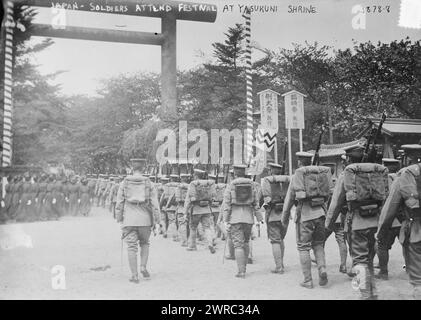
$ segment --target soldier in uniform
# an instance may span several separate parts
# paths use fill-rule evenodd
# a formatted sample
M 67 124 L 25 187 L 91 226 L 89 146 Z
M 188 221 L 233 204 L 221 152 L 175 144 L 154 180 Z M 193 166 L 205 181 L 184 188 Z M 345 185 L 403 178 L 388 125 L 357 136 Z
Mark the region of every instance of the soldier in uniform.
M 281 217 L 286 194 L 289 184 L 289 176 L 285 175 L 281 175 L 282 170 L 282 166 L 276 163 L 269 163 L 270 171 L 270 175 L 262 179 L 261 186 L 262 184 L 262 193 L 264 201 L 263 206 L 266 212 L 265 218 L 267 227 L 267 234 L 272 246 L 272 252 L 275 263 L 275 268 L 271 273 L 284 274 L 284 267 L 283 260 L 285 247 L 284 242 L 284 238 L 288 227 L 282 224 Z
M 91 209 L 91 187 L 89 186 L 88 179 L 84 176 L 82 176 L 81 181 L 81 183 L 79 187 L 79 196 L 80 200 L 79 209 L 79 213 L 84 216 L 88 216 Z
M 42 173 L 38 184 L 38 193 L 37 212 L 38 219 L 39 219 L 43 216 L 44 206 L 45 199 L 47 190 L 47 185 L 48 175 L 44 173 Z
M 345 218 L 347 209 L 347 206 L 344 206 L 339 214 L 337 219 L 333 225 L 331 230 L 327 229 L 326 228 L 325 243 L 331 234 L 334 233 L 335 235 L 335 239 L 338 245 L 339 250 L 340 260 L 339 272 L 346 274 L 347 272 L 347 257 L 348 253 L 345 234 L 344 227 Z M 335 172 L 336 163 L 323 163 L 322 166 L 327 166 L 331 168 L 332 176 Z M 333 194 L 333 190 L 337 179 L 333 178 L 333 187 L 330 192 Z M 328 203 L 330 205 L 331 196 Z
M 96 181 L 94 193 L 95 197 L 95 202 L 94 202 L 96 207 L 99 207 L 100 199 L 100 194 L 101 186 L 103 182 L 103 174 L 99 174 L 98 177 L 97 181 Z
M 344 204 L 348 204 L 345 229 L 348 235 L 351 256 L 352 258 L 353 270 L 356 274 L 355 279 L 358 284 L 361 299 L 368 300 L 377 299 L 377 292 L 374 277 L 373 260 L 375 253 L 375 235 L 377 228 L 379 212 L 388 188 L 387 173 L 387 168 L 381 165 L 372 163 L 360 163 L 362 159 L 364 149 L 360 146 L 348 152 L 349 161 L 351 162 L 345 169 L 343 174 L 338 177 L 329 208 L 325 225 L 327 229 L 332 229 L 332 225 L 336 220 Z M 367 188 L 372 191 L 366 192 Z
M 20 204 L 18 208 L 18 213 L 16 217 L 16 221 L 20 222 L 27 221 L 33 221 L 32 215 L 32 211 L 33 205 L 32 206 L 31 187 L 31 177 L 30 175 L 27 171 L 24 175 L 24 180 L 22 184 L 22 191 L 20 199 Z
M 378 257 L 379 263 L 379 273 L 374 276 L 378 279 L 388 280 L 388 271 L 389 251 L 397 238 L 398 240 L 401 227 L 401 224 L 399 220 L 403 221 L 403 213 L 401 209 L 397 217 L 393 221 L 392 225 L 388 234 L 383 240 L 386 241 L 377 241 L 377 248 L 376 252 Z M 397 173 L 399 170 L 400 164 L 399 160 L 391 158 L 383 158 L 382 161 L 383 165 L 389 170 L 388 181 L 390 190 L 393 182 L 397 177 Z
M 11 205 L 9 210 L 10 214 L 10 218 L 14 220 L 16 217 L 18 213 L 20 201 L 22 193 L 22 179 L 20 175 L 15 175 L 14 180 L 12 187 L 12 196 Z
M 187 219 L 185 219 L 184 214 L 184 209 L 185 201 L 189 184 L 189 179 L 190 175 L 186 173 L 181 173 L 180 176 L 181 181 L 178 185 L 175 195 L 175 199 L 177 203 L 177 207 L 176 212 L 177 212 L 178 230 L 179 239 L 181 240 L 181 247 L 187 247 L 188 243 L 187 241 L 188 237 Z
M 94 174 L 89 174 L 88 177 L 88 183 L 91 205 L 93 205 L 94 204 L 95 190 L 97 182 L 97 179 L 96 179 Z
M 413 286 L 413 297 L 417 300 L 421 300 L 421 215 L 419 190 L 421 189 L 420 163 L 421 153 L 421 145 L 404 145 L 400 147 L 405 150 L 408 167 L 401 169 L 392 184 L 391 189 L 382 209 L 379 220 L 377 238 L 379 242 L 387 242 L 393 222 L 402 210 L 405 217 L 402 223 L 399 238 L 399 240 L 403 248 L 403 253 L 410 284 Z
M 245 278 L 247 259 L 249 255 L 250 249 L 249 243 L 255 216 L 258 222 L 262 222 L 263 218 L 260 213 L 259 208 L 259 199 L 253 181 L 250 179 L 245 178 L 246 165 L 234 165 L 234 178 L 227 186 L 224 193 L 224 198 L 222 206 L 223 210 L 223 214 L 229 236 L 232 240 L 234 246 L 235 258 L 237 262 L 238 270 L 236 277 L 241 278 Z
M 212 200 L 216 197 L 215 182 L 205 179 L 206 173 L 204 170 L 194 169 L 194 174 L 195 180 L 190 183 L 186 195 L 184 210 L 184 218 L 188 219 L 190 231 L 187 250 L 192 251 L 197 250 L 196 241 L 198 226 L 200 222 L 203 228 L 208 246 L 208 248 L 212 254 L 216 252 L 213 243 L 213 238 L 211 228 L 211 211 L 210 207 Z
M 318 269 L 319 281 L 319 286 L 326 286 L 328 282 L 326 267 L 324 247 L 325 233 L 325 220 L 326 204 L 332 184 L 332 180 L 330 168 L 321 166 L 312 166 L 311 163 L 312 154 L 305 152 L 297 152 L 299 167 L 291 179 L 283 208 L 282 219 L 282 224 L 287 228 L 291 209 L 296 200 L 297 202 L 295 215 L 297 246 L 299 252 L 300 262 L 305 280 L 299 284 L 308 289 L 313 289 L 313 284 L 311 270 L 311 265 L 310 250 L 313 249 Z M 307 180 L 313 177 L 315 181 L 320 181 L 318 187 L 311 190 Z
M 53 196 L 56 201 L 54 208 L 56 211 L 55 217 L 60 217 L 66 214 L 66 199 L 67 195 L 66 194 L 67 190 L 65 188 L 63 184 L 68 180 L 64 174 L 63 176 L 56 179 L 54 183 Z
M 109 175 L 104 175 L 104 179 L 102 184 L 100 187 L 100 206 L 105 209 L 107 195 L 109 188 Z
M 34 176 L 33 177 L 33 182 L 31 185 L 30 193 L 31 195 L 31 206 L 32 204 L 31 213 L 31 221 L 38 221 L 39 219 L 38 211 L 39 193 L 40 192 L 39 185 L 39 180 L 40 178 L 36 175 Z
M 159 202 L 161 213 L 163 217 L 164 224 L 162 230 L 164 239 L 165 238 L 167 237 L 168 221 L 168 217 L 167 213 L 165 209 L 168 199 L 169 192 L 167 184 L 168 184 L 169 180 L 170 179 L 166 176 L 162 176 L 160 179 L 161 184 L 159 192 L 161 195 L 160 199 L 159 197 Z
M 9 175 L 7 178 L 7 182 L 8 182 L 5 187 L 4 203 L 4 209 L 6 221 L 8 219 L 10 219 L 10 212 L 12 196 L 13 183 L 13 179 L 12 176 Z
M 46 190 L 46 194 L 45 198 L 43 215 L 41 216 L 41 220 L 50 220 L 52 219 L 57 220 L 59 216 L 58 215 L 58 210 L 57 208 L 58 204 L 57 202 L 55 188 L 56 178 L 54 174 L 51 174 L 48 181 Z
M 70 182 L 68 186 L 68 192 L 67 196 L 69 205 L 68 208 L 68 214 L 72 216 L 76 216 L 78 213 L 78 207 L 80 196 L 80 186 L 75 175 L 70 178 Z
M 111 196 L 110 194 L 111 211 L 113 215 L 113 218 L 115 218 L 115 209 L 117 197 L 117 194 L 120 182 L 121 182 L 121 178 L 118 176 L 116 176 L 114 182 L 113 186 L 110 192 Z
M 122 231 L 122 238 L 127 242 L 128 258 L 129 264 L 132 275 L 129 281 L 139 283 L 138 273 L 137 258 L 138 247 L 140 246 L 140 271 L 144 278 L 149 278 L 150 274 L 147 270 L 147 263 L 149 255 L 149 240 L 152 229 L 155 224 L 159 224 L 160 218 L 160 212 L 156 188 L 151 184 L 150 180 L 141 174 L 146 165 L 146 159 L 131 159 L 132 169 L 133 175 L 127 176 L 119 186 L 116 205 L 116 218 L 117 222 L 121 223 Z
M 176 218 L 177 212 L 176 191 L 179 185 L 178 179 L 178 175 L 173 172 L 170 176 L 170 181 L 166 184 L 166 188 L 167 194 L 164 196 L 168 199 L 165 206 L 165 210 L 168 221 L 167 233 L 173 241 L 179 241 L 178 233 L 177 229 L 177 216 Z
M 108 207 L 109 212 L 112 213 L 112 201 L 111 203 L 112 190 L 115 184 L 115 180 L 116 176 L 114 175 L 110 175 L 110 177 L 109 181 L 107 185 L 106 192 L 106 204 Z

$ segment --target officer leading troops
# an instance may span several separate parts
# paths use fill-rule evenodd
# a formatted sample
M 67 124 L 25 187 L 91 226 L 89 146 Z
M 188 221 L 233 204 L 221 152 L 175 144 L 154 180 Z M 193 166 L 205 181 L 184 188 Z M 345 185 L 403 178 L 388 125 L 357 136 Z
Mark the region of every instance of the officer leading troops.
M 249 243 L 255 216 L 258 222 L 263 222 L 263 218 L 260 213 L 259 200 L 253 180 L 245 178 L 246 165 L 234 165 L 234 180 L 230 182 L 225 189 L 224 198 L 222 206 L 224 220 L 226 224 L 229 235 L 232 240 L 234 247 L 235 258 L 237 262 L 238 270 L 236 277 L 241 278 L 245 278 L 247 259 L 249 255 L 250 248 Z
M 356 275 L 354 279 L 358 285 L 361 299 L 368 300 L 377 299 L 377 294 L 374 277 L 373 260 L 375 253 L 375 234 L 377 230 L 378 220 L 380 211 L 387 194 L 388 188 L 388 169 L 382 165 L 373 163 L 360 163 L 363 158 L 363 147 L 357 147 L 348 154 L 351 163 L 345 169 L 343 174 L 339 177 L 334 190 L 326 221 L 326 228 L 331 229 L 343 205 L 347 202 L 348 208 L 345 230 L 350 235 L 348 236 L 353 269 Z
M 271 273 L 284 274 L 284 265 L 283 260 L 285 247 L 284 242 L 284 238 L 286 234 L 287 226 L 282 224 L 281 217 L 286 194 L 289 184 L 289 176 L 285 175 L 281 175 L 282 170 L 282 166 L 276 163 L 269 163 L 270 171 L 270 176 L 264 177 L 261 183 L 262 187 L 262 192 L 264 201 L 263 206 L 266 212 L 265 220 L 266 220 L 268 239 L 270 240 L 272 247 L 272 252 L 275 263 L 275 268 Z
M 211 227 L 212 220 L 210 207 L 213 200 L 216 196 L 215 184 L 214 181 L 206 180 L 206 173 L 204 170 L 194 169 L 194 180 L 189 185 L 185 199 L 184 214 L 185 219 L 188 219 L 190 231 L 187 250 L 192 251 L 197 250 L 196 241 L 198 225 L 201 223 L 203 228 L 208 246 L 208 248 L 212 254 L 216 252 L 213 243 L 213 237 Z
M 155 224 L 159 224 L 160 220 L 160 212 L 156 188 L 153 186 L 148 178 L 143 176 L 142 173 L 146 165 L 146 159 L 131 159 L 133 175 L 127 176 L 120 185 L 117 193 L 116 212 L 116 220 L 121 223 L 122 231 L 122 240 L 126 241 L 127 245 L 129 265 L 132 275 L 129 281 L 136 283 L 139 282 L 138 274 L 137 259 L 138 246 L 140 246 L 140 272 L 144 278 L 149 278 L 150 276 L 146 268 L 149 254 L 149 241 L 152 229 Z
M 310 250 L 313 249 L 316 259 L 318 269 L 320 286 L 326 286 L 328 282 L 326 267 L 324 247 L 325 233 L 325 214 L 326 210 L 325 206 L 329 196 L 332 183 L 331 171 L 329 167 L 317 166 L 312 166 L 311 163 L 312 154 L 305 152 L 296 152 L 299 162 L 299 166 L 292 178 L 288 189 L 283 209 L 282 218 L 282 225 L 287 226 L 292 206 L 297 201 L 295 217 L 297 241 L 297 246 L 299 253 L 300 261 L 304 277 L 304 281 L 299 284 L 302 286 L 309 289 L 313 288 L 313 284 L 311 270 L 311 265 Z
M 382 209 L 379 221 L 377 237 L 379 242 L 387 241 L 394 219 L 398 216 L 402 207 L 405 216 L 400 231 L 399 240 L 403 248 L 403 253 L 410 284 L 413 286 L 413 297 L 417 300 L 421 300 L 421 208 L 420 204 L 421 176 L 421 165 L 419 162 L 421 155 L 421 145 L 404 145 L 400 147 L 405 150 L 408 167 L 401 169 L 397 177 L 393 182 L 388 196 Z

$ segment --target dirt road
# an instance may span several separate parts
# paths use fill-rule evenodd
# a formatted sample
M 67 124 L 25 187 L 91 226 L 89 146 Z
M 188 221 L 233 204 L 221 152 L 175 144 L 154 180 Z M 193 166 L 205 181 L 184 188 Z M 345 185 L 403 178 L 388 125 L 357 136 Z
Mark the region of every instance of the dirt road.
M 316 286 L 312 291 L 297 286 L 302 277 L 295 242 L 294 224 L 290 224 L 286 238 L 285 275 L 270 274 L 273 263 L 270 246 L 263 226 L 261 236 L 253 241 L 253 254 L 255 263 L 248 266 L 246 279 L 235 278 L 236 268 L 235 261 L 227 260 L 222 264 L 223 242 L 219 240 L 216 254 L 211 255 L 205 246 L 199 246 L 197 252 L 189 252 L 179 244 L 161 236 L 152 237 L 149 264 L 150 280 L 141 280 L 140 285 L 128 282 L 129 272 L 126 254 L 123 258 L 123 267 L 120 258 L 120 229 L 107 210 L 94 208 L 90 217 L 65 217 L 58 221 L 0 225 L 0 299 L 259 299 L 357 299 L 359 295 L 351 288 L 351 278 L 338 272 L 339 266 L 339 252 L 333 235 L 326 244 L 326 258 L 328 267 L 329 283 L 328 287 L 322 288 L 317 285 L 317 270 L 315 264 L 312 271 Z M 396 242 L 390 253 L 389 281 L 378 281 L 379 299 L 411 299 L 411 289 L 405 272 L 402 268 L 403 262 L 400 245 Z M 53 267 L 58 265 L 65 267 L 65 289 L 53 289 L 51 285 L 58 273 Z

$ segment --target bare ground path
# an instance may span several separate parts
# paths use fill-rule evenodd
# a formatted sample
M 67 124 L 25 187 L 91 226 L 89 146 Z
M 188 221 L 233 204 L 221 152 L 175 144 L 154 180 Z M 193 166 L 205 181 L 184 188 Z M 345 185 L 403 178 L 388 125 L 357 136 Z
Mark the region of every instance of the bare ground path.
M 120 259 L 120 229 L 109 212 L 99 208 L 94 208 L 90 217 L 64 217 L 61 221 L 56 221 L 0 225 L 0 299 L 259 299 L 358 299 L 357 293 L 352 289 L 350 278 L 338 272 L 339 266 L 339 253 L 333 234 L 326 244 L 326 257 L 328 268 L 329 284 L 327 288 L 322 288 L 317 285 L 317 268 L 313 265 L 314 290 L 310 290 L 299 287 L 302 276 L 295 244 L 295 229 L 291 223 L 286 237 L 285 274 L 281 275 L 270 274 L 270 270 L 273 266 L 270 246 L 263 226 L 261 236 L 253 241 L 253 254 L 255 263 L 248 266 L 246 279 L 235 279 L 236 266 L 235 261 L 227 260 L 222 265 L 222 258 L 224 243 L 219 240 L 216 254 L 211 255 L 205 246 L 198 246 L 197 252 L 188 252 L 177 243 L 159 236 L 152 237 L 149 264 L 151 280 L 143 280 L 137 285 L 128 282 L 129 272 L 125 253 L 122 267 Z M 389 281 L 378 281 L 379 299 L 411 299 L 411 289 L 405 272 L 402 268 L 403 262 L 400 244 L 396 243 L 390 252 Z M 52 268 L 55 264 L 65 266 L 66 290 L 56 290 L 52 288 Z

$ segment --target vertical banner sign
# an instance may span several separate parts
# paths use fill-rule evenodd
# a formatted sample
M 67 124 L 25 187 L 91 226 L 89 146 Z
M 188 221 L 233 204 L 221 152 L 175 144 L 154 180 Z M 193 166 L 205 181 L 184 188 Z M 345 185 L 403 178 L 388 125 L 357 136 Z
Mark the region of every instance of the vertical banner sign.
M 294 90 L 283 94 L 285 101 L 285 113 L 286 129 L 304 129 L 304 103 L 303 98 L 306 96 Z
M 252 72 L 251 49 L 251 15 L 250 10 L 246 9 L 243 15 L 245 22 L 245 30 L 246 50 L 246 54 L 245 58 L 246 62 L 246 91 L 247 103 L 246 101 L 247 109 L 247 119 L 246 142 L 246 147 L 245 158 L 247 163 L 253 156 L 253 103 L 252 80 Z
M 7 1 L 5 5 L 6 9 L 5 36 L 5 52 L 4 75 L 4 113 L 3 136 L 3 145 L 2 166 L 11 166 L 12 146 L 12 92 L 13 82 L 12 78 L 13 62 L 13 35 L 15 23 L 13 17 L 13 1 Z
M 272 150 L 276 142 L 276 136 L 279 128 L 278 119 L 278 93 L 272 90 L 268 89 L 258 93 L 260 101 L 261 123 L 262 128 L 265 132 L 264 133 L 264 141 L 268 151 Z
M 292 146 L 291 135 L 291 129 L 299 129 L 300 133 L 300 151 L 302 151 L 302 131 L 304 128 L 304 99 L 305 95 L 295 90 L 293 90 L 283 94 L 285 105 L 285 125 L 288 132 L 288 155 L 289 171 L 289 175 L 292 175 L 292 152 L 291 144 Z

